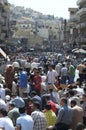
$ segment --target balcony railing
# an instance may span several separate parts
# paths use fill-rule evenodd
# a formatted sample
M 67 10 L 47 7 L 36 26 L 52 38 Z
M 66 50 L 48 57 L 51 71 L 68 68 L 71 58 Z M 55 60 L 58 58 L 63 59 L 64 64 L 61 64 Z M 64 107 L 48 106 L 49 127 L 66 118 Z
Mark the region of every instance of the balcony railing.
M 86 8 L 83 8 L 79 10 L 76 14 L 78 16 L 82 16 L 80 15 L 86 14 Z
M 78 29 L 82 28 L 81 29 L 86 27 L 86 23 L 81 23 L 77 25 L 76 28 Z
M 0 34 L 1 32 L 1 24 L 0 26 Z
M 6 34 L 5 33 L 1 33 L 1 40 L 4 40 Z
M 3 0 L 0 0 L 0 6 L 4 5 L 3 4 Z
M 86 0 L 78 0 L 77 3 L 77 5 L 80 5 L 86 3 Z
M 8 27 L 6 26 L 2 26 L 2 31 L 7 31 L 8 29 Z
M 86 42 L 86 37 L 81 37 L 80 41 L 82 42 Z
M 4 24 L 5 21 L 3 17 L 0 17 L 0 23 L 3 24 Z
M 2 17 L 7 17 L 7 13 L 5 12 L 3 12 L 2 15 Z

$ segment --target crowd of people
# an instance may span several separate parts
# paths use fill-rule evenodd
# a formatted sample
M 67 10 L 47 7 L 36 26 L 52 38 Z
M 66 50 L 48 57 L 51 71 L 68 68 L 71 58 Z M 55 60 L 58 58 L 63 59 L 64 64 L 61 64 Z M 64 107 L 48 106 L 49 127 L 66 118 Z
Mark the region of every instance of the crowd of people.
M 32 58 L 31 60 L 30 56 L 27 61 L 27 59 L 20 64 L 20 62 L 11 60 L 11 64 L 7 64 L 4 70 L 3 74 L 0 75 L 0 130 L 70 130 L 68 129 L 75 130 L 85 130 L 86 126 L 86 61 L 82 61 L 77 65 L 75 65 L 75 63 L 72 58 L 67 60 L 67 59 L 60 63 L 56 59 L 52 58 L 45 59 L 44 57 L 40 58 Z M 77 73 L 78 77 L 76 75 Z

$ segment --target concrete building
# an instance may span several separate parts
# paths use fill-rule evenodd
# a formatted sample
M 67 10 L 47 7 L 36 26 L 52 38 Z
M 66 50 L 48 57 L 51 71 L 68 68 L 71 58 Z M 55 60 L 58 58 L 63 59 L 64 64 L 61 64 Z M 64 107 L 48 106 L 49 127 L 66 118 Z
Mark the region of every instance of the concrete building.
M 70 20 L 71 22 L 75 22 L 76 20 L 76 13 L 78 10 L 78 8 L 69 8 L 68 10 L 70 13 Z
M 78 33 L 76 32 L 78 32 L 76 27 L 77 23 L 79 20 L 79 18 L 76 14 L 78 10 L 78 8 L 68 8 L 69 13 L 70 13 L 69 26 L 69 35 L 70 43 L 72 44 L 76 42 L 77 43 L 76 39 L 78 35 Z
M 86 46 L 86 0 L 78 0 L 77 3 L 79 9 L 77 13 L 75 14 L 79 17 L 79 21 L 77 25 L 78 33 L 78 38 L 77 39 L 80 47 Z
M 7 0 L 0 0 L 0 42 L 5 41 L 7 38 L 8 40 L 9 34 L 9 4 Z

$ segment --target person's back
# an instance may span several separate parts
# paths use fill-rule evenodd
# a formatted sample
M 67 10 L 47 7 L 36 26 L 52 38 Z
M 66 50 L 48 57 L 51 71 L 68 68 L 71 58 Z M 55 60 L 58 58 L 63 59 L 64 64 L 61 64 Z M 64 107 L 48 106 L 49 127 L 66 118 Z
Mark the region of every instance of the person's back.
M 58 130 L 68 130 L 69 129 L 72 122 L 72 110 L 68 105 L 67 99 L 65 98 L 61 98 L 60 103 L 61 107 L 58 112 L 57 121 L 56 125 L 57 129 Z
M 76 126 L 78 122 L 84 123 L 83 122 L 83 111 L 82 107 L 78 106 L 76 101 L 74 100 L 72 100 L 71 103 L 72 108 L 73 112 L 72 122 L 71 126 L 72 130 L 76 130 Z
M 0 93 L 1 99 L 5 100 L 5 89 L 4 89 L 2 84 L 0 82 Z
M 7 110 L 7 106 L 5 102 L 5 101 L 0 98 L 0 110 L 1 108 Z
M 74 83 L 75 71 L 75 67 L 71 64 L 69 67 L 69 82 L 70 84 Z
M 15 130 L 15 129 L 11 120 L 7 115 L 7 111 L 6 110 L 1 108 L 0 111 L 0 128 L 2 128 L 2 130 Z
M 33 123 L 34 125 L 32 117 L 26 114 L 25 111 L 25 107 L 22 108 L 19 108 L 19 111 L 21 115 L 19 115 L 21 116 L 17 118 L 16 125 L 17 130 L 33 130 Z
M 76 126 L 76 130 L 86 130 L 84 124 L 80 122 L 78 122 Z
M 66 84 L 67 76 L 67 68 L 64 63 L 61 69 L 61 82 L 60 80 L 61 84 Z
M 20 116 L 18 109 L 18 108 L 15 107 L 15 103 L 11 102 L 9 102 L 9 109 L 8 116 L 12 121 L 15 127 L 16 123 L 17 118 Z
M 33 130 L 46 130 L 47 124 L 47 123 L 44 113 L 40 111 L 40 106 L 39 102 L 33 102 L 33 112 L 31 114 L 32 119 L 33 117 L 34 122 L 34 126 Z
M 27 87 L 27 75 L 26 71 L 22 71 L 22 73 L 20 75 L 20 87 L 22 88 L 23 87 Z
M 31 117 L 32 116 L 30 116 L 26 114 L 21 114 L 21 115 L 17 120 L 17 126 L 21 124 L 21 126 L 19 127 L 23 128 L 20 130 L 33 130 L 33 121 Z
M 23 92 L 26 91 L 27 87 L 28 80 L 27 73 L 26 71 L 21 71 L 19 82 L 19 94 L 22 98 L 23 96 Z
M 50 104 L 46 104 L 45 107 L 44 111 L 45 109 L 44 113 L 47 121 L 48 126 L 54 126 L 56 123 L 57 118 L 55 113 L 52 111 L 51 106 Z
M 55 126 L 50 126 L 45 129 L 47 130 L 57 130 Z

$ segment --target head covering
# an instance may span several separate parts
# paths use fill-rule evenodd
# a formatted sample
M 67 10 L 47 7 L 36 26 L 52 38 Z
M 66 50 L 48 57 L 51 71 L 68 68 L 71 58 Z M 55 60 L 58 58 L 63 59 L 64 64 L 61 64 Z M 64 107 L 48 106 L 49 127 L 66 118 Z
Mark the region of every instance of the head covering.
M 22 108 L 25 107 L 25 102 L 22 98 L 17 96 L 17 97 L 12 100 L 12 102 L 14 102 L 16 107 L 18 108 Z
M 0 73 L 0 83 L 4 82 L 4 78 Z
M 8 102 L 11 98 L 9 95 L 6 95 L 5 98 Z
M 13 62 L 13 64 L 12 64 L 14 68 L 19 68 L 20 66 L 18 62 Z

